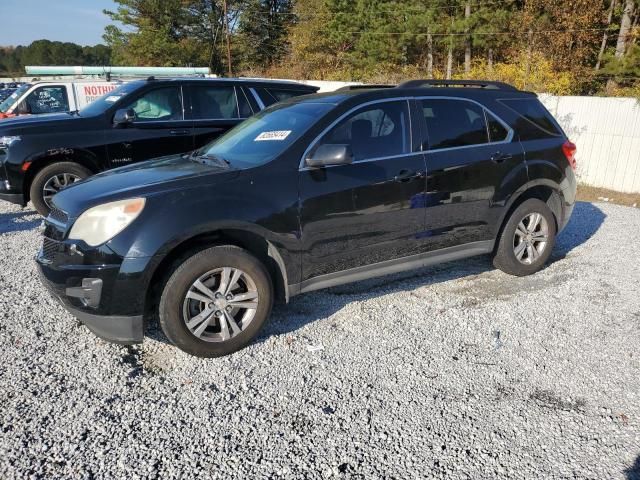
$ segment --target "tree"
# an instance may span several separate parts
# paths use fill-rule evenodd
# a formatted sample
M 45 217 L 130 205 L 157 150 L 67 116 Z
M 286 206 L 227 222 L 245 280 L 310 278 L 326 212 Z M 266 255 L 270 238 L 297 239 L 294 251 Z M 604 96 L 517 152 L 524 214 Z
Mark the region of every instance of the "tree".
M 22 74 L 25 65 L 104 65 L 109 63 L 110 49 L 104 45 L 87 46 L 83 47 L 74 43 L 64 42 L 54 42 L 47 40 L 36 40 L 28 46 L 11 47 L 0 49 L 0 71 L 11 76 Z
M 113 61 L 117 64 L 122 64 L 148 66 L 180 66 L 197 62 L 199 55 L 198 48 L 192 37 L 187 34 L 188 13 L 182 0 L 115 0 L 119 5 L 116 11 L 104 10 L 106 14 L 114 21 L 118 22 L 132 30 L 124 31 L 114 25 L 107 26 L 103 37 L 113 51 Z
M 289 45 L 287 35 L 289 27 L 294 23 L 295 17 L 292 0 L 248 0 L 241 9 L 238 24 L 238 41 L 240 45 L 243 66 L 250 66 L 264 69 L 274 65 L 278 61 L 282 60 L 288 51 Z

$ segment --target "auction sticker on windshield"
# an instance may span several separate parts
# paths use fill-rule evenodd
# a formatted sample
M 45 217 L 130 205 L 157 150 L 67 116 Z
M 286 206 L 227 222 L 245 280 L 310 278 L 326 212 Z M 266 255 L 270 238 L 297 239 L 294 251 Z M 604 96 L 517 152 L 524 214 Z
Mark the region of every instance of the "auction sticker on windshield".
M 280 130 L 278 131 L 266 131 L 259 134 L 253 141 L 281 141 L 287 138 L 291 131 L 292 130 Z

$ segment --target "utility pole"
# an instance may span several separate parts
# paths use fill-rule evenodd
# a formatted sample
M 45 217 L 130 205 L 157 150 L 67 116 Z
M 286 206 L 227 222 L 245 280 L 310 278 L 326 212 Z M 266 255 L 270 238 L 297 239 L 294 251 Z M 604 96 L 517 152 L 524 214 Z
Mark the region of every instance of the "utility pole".
M 465 73 L 468 75 L 471 69 L 472 45 L 472 40 L 470 35 L 467 35 L 465 39 Z M 469 23 L 471 15 L 471 1 L 467 0 L 465 7 L 465 18 L 466 24 L 465 29 L 465 33 L 469 34 Z
M 231 58 L 230 35 L 228 17 L 227 0 L 223 0 L 224 25 L 225 26 L 226 38 L 227 55 L 228 73 L 229 77 L 233 77 L 232 62 Z
M 533 45 L 533 31 L 530 27 L 527 37 L 528 41 L 526 58 L 525 69 L 524 89 L 527 89 L 528 85 L 531 67 L 531 61 Z

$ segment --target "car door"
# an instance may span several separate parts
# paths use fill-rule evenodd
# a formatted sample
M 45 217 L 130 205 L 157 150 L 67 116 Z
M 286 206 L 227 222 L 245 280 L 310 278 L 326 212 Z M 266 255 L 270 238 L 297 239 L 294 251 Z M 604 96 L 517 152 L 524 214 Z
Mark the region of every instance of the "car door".
M 157 157 L 189 151 L 193 149 L 192 129 L 191 120 L 184 119 L 183 96 L 181 84 L 176 83 L 171 85 L 158 86 L 145 91 L 129 102 L 118 108 L 134 111 L 134 118 L 132 122 L 119 126 L 114 125 L 112 129 L 108 134 L 108 155 L 112 167 L 120 166 Z
M 190 99 L 188 117 L 192 119 L 194 132 L 194 148 L 198 148 L 215 139 L 236 125 L 252 115 L 253 111 L 248 102 L 242 89 L 229 84 L 221 84 L 214 82 L 190 84 L 188 90 Z
M 427 176 L 426 209 L 426 227 L 427 249 L 433 250 L 465 244 L 492 241 L 495 235 L 496 225 L 503 211 L 506 199 L 502 197 L 503 185 L 516 179 L 510 177 L 514 171 L 519 175 L 526 175 L 526 170 L 517 168 L 524 163 L 523 150 L 510 127 L 482 105 L 471 100 L 459 98 L 430 97 L 418 99 L 426 135 L 423 147 L 426 151 Z
M 310 169 L 303 161 L 300 170 L 300 217 L 303 252 L 302 263 L 302 280 L 404 257 L 421 252 L 419 234 L 424 228 L 424 210 L 421 206 L 425 188 L 425 164 L 423 155 L 412 141 L 416 136 L 412 130 L 409 99 L 395 99 L 388 101 L 380 101 L 355 108 L 338 119 L 311 145 L 305 156 L 311 155 L 319 146 L 328 144 L 347 145 L 353 153 L 353 164 Z

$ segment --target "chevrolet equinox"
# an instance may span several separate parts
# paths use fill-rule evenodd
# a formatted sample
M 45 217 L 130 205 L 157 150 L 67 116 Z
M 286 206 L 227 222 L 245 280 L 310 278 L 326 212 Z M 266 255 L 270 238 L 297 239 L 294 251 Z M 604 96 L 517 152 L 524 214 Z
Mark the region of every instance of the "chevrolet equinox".
M 414 80 L 392 88 L 357 88 L 293 98 L 267 108 L 191 154 L 171 155 L 102 173 L 54 195 L 37 259 L 44 282 L 73 315 L 100 337 L 123 344 L 143 341 L 144 319 L 156 317 L 168 339 L 185 352 L 202 357 L 225 355 L 242 348 L 256 336 L 269 316 L 274 300 L 285 300 L 304 292 L 477 255 L 491 254 L 495 266 L 508 274 L 522 276 L 538 272 L 549 258 L 558 232 L 568 223 L 576 194 L 575 147 L 535 95 L 497 82 L 443 82 Z

